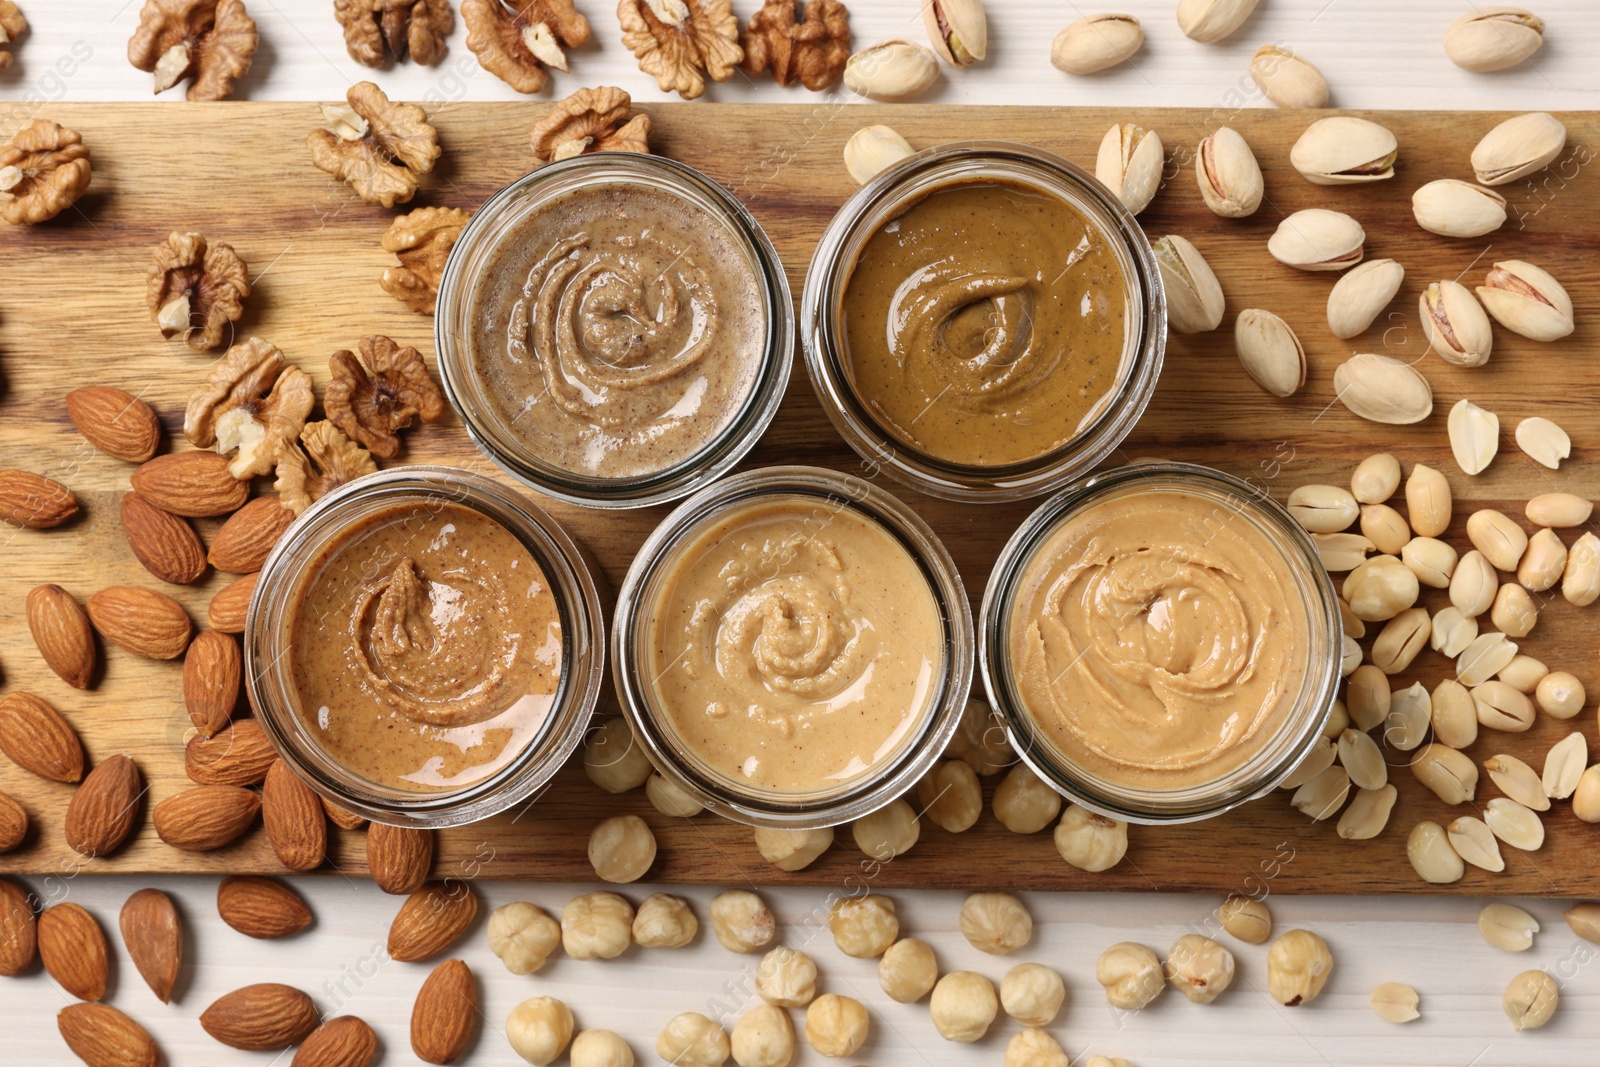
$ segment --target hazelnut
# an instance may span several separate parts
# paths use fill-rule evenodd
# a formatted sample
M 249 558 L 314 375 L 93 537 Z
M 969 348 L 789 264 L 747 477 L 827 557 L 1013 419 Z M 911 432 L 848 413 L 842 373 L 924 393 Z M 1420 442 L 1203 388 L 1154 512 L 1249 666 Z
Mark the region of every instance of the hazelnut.
M 758 850 L 766 861 L 781 870 L 792 872 L 805 869 L 831 847 L 835 831 L 830 827 L 800 830 L 776 829 L 759 827 L 754 829 L 754 838 Z
M 1053 790 L 1027 766 L 1019 763 L 1007 773 L 995 790 L 992 805 L 995 816 L 1011 832 L 1021 834 L 1032 834 L 1043 829 L 1056 819 L 1061 810 L 1063 801 L 1061 795 Z
M 567 954 L 575 959 L 613 958 L 625 951 L 631 940 L 631 926 L 635 913 L 629 901 L 613 893 L 600 891 L 576 897 L 564 907 L 561 914 L 562 945 Z
M 947 760 L 936 764 L 918 783 L 918 803 L 926 817 L 949 833 L 961 833 L 971 828 L 981 815 L 983 803 L 981 786 L 976 772 L 967 764 L 959 760 Z
M 495 910 L 487 922 L 487 938 L 490 949 L 504 964 L 510 973 L 524 975 L 538 971 L 561 943 L 561 928 L 558 922 L 535 905 L 527 902 L 513 902 Z
M 931 947 L 921 940 L 914 938 L 904 938 L 895 942 L 880 958 L 878 970 L 880 984 L 884 992 L 892 999 L 901 1003 L 913 1003 L 929 993 L 938 979 L 937 960 Z
M 764 901 L 754 893 L 744 890 L 727 890 L 714 897 L 709 904 L 712 931 L 721 945 L 731 951 L 741 953 L 751 953 L 762 949 L 772 942 L 776 931 L 776 919 Z
M 876 893 L 857 898 L 842 898 L 835 901 L 830 911 L 828 923 L 837 947 L 848 956 L 855 958 L 873 958 L 881 955 L 898 939 L 899 927 L 895 903 L 890 899 Z
M 581 1031 L 570 1045 L 570 1067 L 634 1067 L 635 1057 L 628 1043 L 614 1032 L 598 1029 Z
M 979 776 L 990 776 L 998 773 L 1014 763 L 1016 758 L 1009 742 L 1007 731 L 999 715 L 983 700 L 969 700 L 963 711 L 956 732 L 946 750 L 946 756 L 967 763 Z
M 591 833 L 588 846 L 588 857 L 597 876 L 605 882 L 626 883 L 636 881 L 646 873 L 654 861 L 657 849 L 654 836 L 648 825 L 638 816 L 630 814 L 608 818 L 599 823 Z
M 1269 995 L 1285 1006 L 1296 1006 L 1314 1000 L 1321 992 L 1333 967 L 1333 961 L 1327 943 L 1317 935 L 1301 928 L 1284 933 L 1270 947 L 1267 958 Z
M 1545 971 L 1528 970 L 1514 977 L 1503 996 L 1502 1008 L 1518 1032 L 1542 1027 L 1551 1020 L 1559 1000 L 1559 986 L 1553 977 Z
M 646 792 L 652 806 L 663 815 L 681 818 L 690 818 L 701 813 L 705 808 L 677 784 L 657 774 L 653 774 L 646 780 Z
M 1041 1027 L 1049 1025 L 1057 1016 L 1064 1001 L 1066 992 L 1063 979 L 1055 970 L 1037 963 L 1023 963 L 1014 967 L 1003 977 L 1000 988 L 1000 1000 L 1007 1014 L 1027 1027 Z
M 1272 929 L 1271 914 L 1265 902 L 1235 894 L 1227 897 L 1217 910 L 1217 917 L 1225 931 L 1242 941 L 1252 944 L 1262 944 L 1270 937 Z
M 962 905 L 959 920 L 960 931 L 975 948 L 992 955 L 1005 955 L 1028 944 L 1032 934 L 1032 918 L 1022 902 L 1010 894 L 995 892 L 971 894 Z
M 852 823 L 852 833 L 858 847 L 868 856 L 885 863 L 908 851 L 917 841 L 920 833 L 920 825 L 914 810 L 904 800 L 895 800 L 883 808 Z
M 639 907 L 633 920 L 631 929 L 633 941 L 647 948 L 677 948 L 690 944 L 698 931 L 698 921 L 686 899 L 658 892 L 647 898 Z
M 869 1030 L 869 1016 L 866 1008 L 854 999 L 836 994 L 825 994 L 812 1001 L 806 1010 L 805 1028 L 806 1040 L 813 1050 L 826 1057 L 839 1058 L 852 1055 L 865 1043 Z
M 767 953 L 758 964 L 755 981 L 756 992 L 766 1003 L 780 1007 L 803 1007 L 810 1003 L 816 994 L 817 969 L 810 957 L 803 952 L 780 945 Z
M 585 773 L 593 783 L 609 793 L 624 793 L 644 785 L 654 769 L 623 718 L 610 718 L 590 730 L 585 739 L 583 759 Z
M 1068 864 L 1088 872 L 1095 873 L 1110 869 L 1123 859 L 1128 848 L 1127 824 L 1089 811 L 1073 803 L 1068 803 L 1063 811 L 1054 833 L 1054 841 L 1057 851 Z
M 1083 1067 L 1132 1067 L 1131 1063 L 1126 1059 L 1118 1057 L 1092 1056 Z
M 1030 1028 L 1015 1034 L 1007 1044 L 1002 1067 L 1070 1067 L 1070 1060 L 1058 1042 L 1043 1030 Z
M 675 1067 L 721 1067 L 729 1057 L 731 1051 L 728 1036 L 718 1024 L 704 1015 L 694 1012 L 684 1012 L 670 1020 L 657 1038 L 656 1051 L 659 1057 Z
M 1193 1003 L 1209 1004 L 1228 987 L 1234 977 L 1235 961 L 1231 952 L 1212 939 L 1196 934 L 1187 934 L 1180 937 L 1169 952 L 1165 967 L 1166 978 Z
M 525 1000 L 512 1009 L 506 1020 L 506 1036 L 513 1050 L 527 1062 L 543 1067 L 557 1059 L 566 1048 L 572 1037 L 574 1022 L 572 1014 L 564 1003 L 551 997 L 540 996 Z
M 1144 1008 L 1158 996 L 1165 987 L 1161 962 L 1153 951 L 1142 945 L 1130 942 L 1121 942 L 1111 946 L 1101 954 L 1096 965 L 1096 978 L 1105 989 L 1108 1002 L 1114 1007 L 1127 1011 L 1134 1011 Z
M 736 1024 L 732 1030 L 730 1044 L 733 1058 L 740 1067 L 787 1067 L 794 1053 L 795 1041 L 793 1026 L 786 1011 L 782 1008 L 766 1004 L 760 1004 L 748 1011 Z
M 940 978 L 933 990 L 930 1002 L 930 1012 L 936 1031 L 947 1040 L 965 1043 L 977 1042 L 984 1036 L 998 1013 L 999 1004 L 993 984 L 982 975 L 967 971 L 954 971 Z

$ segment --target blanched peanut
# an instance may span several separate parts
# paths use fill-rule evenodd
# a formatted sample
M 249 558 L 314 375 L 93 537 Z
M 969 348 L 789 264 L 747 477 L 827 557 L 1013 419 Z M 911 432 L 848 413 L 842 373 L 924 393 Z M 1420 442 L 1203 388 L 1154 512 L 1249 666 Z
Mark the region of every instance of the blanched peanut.
M 1418 463 L 1407 480 L 1405 493 L 1411 528 L 1420 536 L 1439 537 L 1449 528 L 1452 513 L 1452 497 L 1448 481 L 1441 472 Z
M 1579 607 L 1588 606 L 1600 597 L 1600 538 L 1593 533 L 1585 533 L 1575 541 L 1569 550 L 1562 578 L 1562 594 L 1567 601 Z
M 1360 508 L 1351 492 L 1340 487 L 1328 485 L 1305 485 L 1292 490 L 1286 505 L 1291 514 L 1309 531 L 1317 533 L 1336 533 L 1347 529 L 1356 521 Z
M 1503 513 L 1493 509 L 1482 509 L 1472 514 L 1467 521 L 1466 529 L 1470 542 L 1498 570 L 1509 573 L 1515 572 L 1528 543 L 1527 534 L 1516 523 Z
M 1490 619 L 1499 631 L 1512 638 L 1519 639 L 1527 636 L 1534 629 L 1540 611 L 1525 588 L 1517 584 L 1505 583 L 1497 592 L 1490 611 Z
M 1494 568 L 1480 551 L 1473 549 L 1459 559 L 1452 575 L 1449 587 L 1449 596 L 1452 604 L 1465 616 L 1474 618 L 1487 612 L 1490 608 L 1499 585 L 1499 578 Z
M 1378 552 L 1390 555 L 1398 555 L 1411 538 L 1412 533 L 1404 517 L 1392 507 L 1384 504 L 1374 504 L 1361 507 L 1360 528 L 1362 535 L 1372 541 Z
M 1586 693 L 1582 681 L 1566 671 L 1555 671 L 1541 678 L 1535 690 L 1535 699 L 1541 709 L 1559 719 L 1569 719 L 1577 715 L 1586 702 Z
M 1407 669 L 1420 651 L 1427 645 L 1431 632 L 1431 619 L 1425 607 L 1413 607 L 1399 613 L 1386 624 L 1372 646 L 1371 657 L 1373 664 L 1385 673 L 1391 675 L 1397 674 Z
M 1401 551 L 1401 559 L 1417 576 L 1421 584 L 1432 588 L 1447 589 L 1458 558 L 1456 550 L 1445 542 L 1429 537 L 1416 537 L 1407 543 Z
M 1500 680 L 1525 694 L 1533 694 L 1544 677 L 1549 674 L 1549 669 L 1545 664 L 1531 656 L 1519 654 L 1504 668 L 1496 675 Z
M 1386 554 L 1370 558 L 1346 577 L 1342 591 L 1355 616 L 1367 622 L 1386 621 L 1416 603 L 1420 589 L 1416 575 L 1398 558 Z
M 1379 504 L 1391 498 L 1398 489 L 1401 481 L 1401 469 L 1399 461 L 1392 454 L 1380 453 L 1365 458 L 1355 469 L 1351 478 L 1351 491 L 1356 500 L 1363 504 Z
M 1538 592 L 1550 589 L 1560 581 L 1567 562 L 1567 548 L 1552 529 L 1539 529 L 1530 539 L 1516 572 L 1518 580 L 1528 590 Z
M 1467 687 L 1453 679 L 1445 679 L 1436 686 L 1431 697 L 1431 716 L 1435 737 L 1443 744 L 1455 749 L 1465 749 L 1477 739 L 1479 726 L 1476 714 L 1476 706 Z

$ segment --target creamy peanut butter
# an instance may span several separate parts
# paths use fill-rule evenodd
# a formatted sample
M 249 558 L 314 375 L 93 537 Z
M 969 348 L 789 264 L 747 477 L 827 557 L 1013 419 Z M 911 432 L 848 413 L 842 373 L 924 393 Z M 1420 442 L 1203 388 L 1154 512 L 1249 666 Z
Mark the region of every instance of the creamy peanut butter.
M 751 502 L 722 516 L 677 553 L 649 612 L 650 680 L 656 698 L 684 747 L 712 771 L 752 789 L 797 794 L 830 790 L 854 780 L 893 755 L 924 716 L 939 690 L 944 658 L 943 623 L 928 580 L 901 541 L 871 518 L 816 498 L 788 497 Z
M 387 788 L 422 791 L 460 788 L 487 778 L 513 760 L 540 731 L 550 713 L 562 671 L 562 641 L 558 607 L 546 576 L 523 543 L 495 520 L 469 507 L 446 504 L 397 506 L 368 517 L 342 532 L 312 564 L 291 617 L 290 665 L 302 727 L 329 756 L 355 774 Z
M 1277 548 L 1249 517 L 1210 499 L 1174 491 L 1146 491 L 1117 496 L 1069 517 L 1038 548 L 1021 575 L 1008 625 L 1013 674 L 1026 712 L 1069 762 L 1100 778 L 1141 789 L 1180 789 L 1212 782 L 1245 763 L 1272 740 L 1292 712 L 1308 667 L 1309 642 L 1292 575 Z

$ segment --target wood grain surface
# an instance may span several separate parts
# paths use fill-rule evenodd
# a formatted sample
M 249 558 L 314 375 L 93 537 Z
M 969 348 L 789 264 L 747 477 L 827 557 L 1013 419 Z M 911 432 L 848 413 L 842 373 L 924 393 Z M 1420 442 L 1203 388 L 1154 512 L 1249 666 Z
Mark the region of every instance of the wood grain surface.
M 1345 483 L 1355 462 L 1378 449 L 1449 472 L 1458 503 L 1450 539 L 1464 548 L 1464 516 L 1481 505 L 1518 515 L 1527 496 L 1557 487 L 1600 499 L 1597 341 L 1600 337 L 1600 182 L 1591 163 L 1600 147 L 1600 114 L 1569 114 L 1567 151 L 1537 180 L 1504 187 L 1515 213 L 1501 233 L 1467 242 L 1422 233 L 1409 215 L 1410 190 L 1435 177 L 1471 177 L 1467 155 L 1503 114 L 1377 113 L 1401 140 L 1397 178 L 1370 187 L 1315 188 L 1291 172 L 1286 154 L 1310 117 L 1286 111 L 650 105 L 659 151 L 701 168 L 742 196 L 772 236 L 798 295 L 814 240 L 853 187 L 838 159 L 843 142 L 861 124 L 890 122 L 919 147 L 966 137 L 999 137 L 1031 142 L 1089 167 L 1106 126 L 1128 120 L 1159 130 L 1169 150 L 1168 182 L 1141 220 L 1152 235 L 1183 232 L 1209 257 L 1229 297 L 1229 316 L 1215 335 L 1173 339 L 1155 402 L 1115 462 L 1151 454 L 1213 465 L 1259 482 L 1281 497 L 1303 482 Z M 309 164 L 303 137 L 321 119 L 315 104 L 58 105 L 46 115 L 79 130 L 94 152 L 94 183 L 76 210 L 50 224 L 0 233 L 0 465 L 49 473 L 77 491 L 84 513 L 66 527 L 43 532 L 0 530 L 0 691 L 31 690 L 55 704 L 82 733 L 92 762 L 123 751 L 138 760 L 149 786 L 138 832 L 116 855 L 86 862 L 66 848 L 60 824 L 70 791 L 0 760 L 0 788 L 21 800 L 36 825 L 21 850 L 0 857 L 0 870 L 67 877 L 82 870 L 165 872 L 280 870 L 260 831 L 215 854 L 184 854 L 161 844 L 148 824 L 148 807 L 185 787 L 181 746 L 187 730 L 176 663 L 151 663 L 105 647 L 102 677 L 90 692 L 70 690 L 45 668 L 28 635 L 21 602 L 33 584 L 57 581 L 81 600 L 111 583 L 161 587 L 132 557 L 116 518 L 131 467 L 92 450 L 68 422 L 62 395 L 79 383 L 113 384 L 150 400 L 177 443 L 184 401 L 204 376 L 209 361 L 159 337 L 143 306 L 149 248 L 176 228 L 231 242 L 249 260 L 256 285 L 239 332 L 267 337 L 323 384 L 328 353 L 377 331 L 431 352 L 431 319 L 412 315 L 377 286 L 388 257 L 377 243 L 393 214 L 361 203 Z M 628 810 L 646 816 L 662 844 L 651 879 L 665 882 L 834 883 L 867 870 L 879 886 L 1240 890 L 1269 883 L 1276 892 L 1429 892 L 1405 861 L 1405 836 L 1415 821 L 1458 816 L 1414 782 L 1398 752 L 1390 757 L 1401 798 L 1387 831 L 1369 843 L 1341 841 L 1330 823 L 1311 824 L 1277 795 L 1210 823 L 1183 828 L 1132 828 L 1128 860 L 1107 874 L 1085 875 L 1058 859 L 1048 833 L 1017 838 L 988 815 L 959 839 L 925 826 L 919 846 L 880 870 L 853 847 L 847 828 L 824 860 L 793 876 L 762 862 L 746 829 L 706 816 L 683 822 L 655 814 L 641 792 L 612 798 L 569 766 L 527 810 L 440 836 L 437 872 L 499 878 L 589 880 L 586 837 L 599 817 Z M 1474 284 L 1501 258 L 1531 258 L 1564 280 L 1577 306 L 1578 332 L 1551 346 L 1496 331 L 1494 360 L 1481 370 L 1451 368 L 1426 352 L 1414 306 L 1423 285 L 1443 277 Z M 1397 258 L 1408 269 L 1401 295 L 1368 334 L 1347 343 L 1330 337 L 1323 316 L 1331 276 L 1293 272 L 1268 258 L 1264 241 L 1284 214 L 1313 205 L 1346 209 L 1366 225 L 1369 255 Z M 434 111 L 446 154 L 415 203 L 470 207 L 533 165 L 526 135 L 547 104 L 457 104 Z M 1505 874 L 1474 870 L 1445 892 L 1572 896 L 1600 893 L 1595 830 L 1556 803 L 1541 852 L 1508 854 Z M 1420 360 L 1436 391 L 1435 415 L 1417 427 L 1389 428 L 1360 421 L 1332 401 L 1332 370 L 1354 350 Z M 1230 123 L 1254 145 L 1267 179 L 1267 202 L 1251 220 L 1222 220 L 1204 210 L 1189 161 L 1199 137 Z M 1230 345 L 1233 315 L 1245 306 L 1275 310 L 1299 332 L 1310 358 L 1307 387 L 1290 401 L 1267 397 L 1241 371 Z M 999 547 L 1032 505 L 972 507 L 928 500 L 891 486 L 915 504 L 948 543 L 976 603 Z M 781 414 L 747 464 L 810 463 L 854 470 L 859 464 L 831 430 L 799 366 Z M 1553 598 L 1524 649 L 1600 691 L 1594 616 Z M 602 514 L 544 502 L 595 553 L 612 587 L 665 509 Z M 1443 416 L 1464 395 L 1501 415 L 1503 454 L 1484 475 L 1467 479 L 1450 460 Z M 1484 734 L 1469 753 L 1477 760 L 1508 751 L 1539 767 L 1548 746 L 1574 728 L 1596 742 L 1593 705 L 1567 724 L 1544 718 L 1527 735 Z M 1539 469 L 1509 443 L 1516 421 L 1537 413 L 1563 424 L 1576 442 L 1574 456 L 1559 473 Z M 403 459 L 494 471 L 449 418 L 409 435 Z M 365 870 L 360 834 L 338 834 L 329 866 L 351 875 Z M 190 588 L 167 587 L 201 622 L 221 575 Z M 1449 665 L 1428 652 L 1398 684 L 1438 682 Z M 1479 806 L 1497 792 L 1484 780 Z

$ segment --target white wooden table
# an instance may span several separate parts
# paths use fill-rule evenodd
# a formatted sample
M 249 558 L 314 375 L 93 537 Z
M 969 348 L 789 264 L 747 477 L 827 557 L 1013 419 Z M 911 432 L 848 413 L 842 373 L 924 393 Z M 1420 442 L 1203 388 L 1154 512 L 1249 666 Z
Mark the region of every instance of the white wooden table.
M 1283 1010 L 1265 995 L 1265 948 L 1231 943 L 1240 961 L 1236 986 L 1210 1006 L 1191 1005 L 1172 991 L 1136 1016 L 1112 1012 L 1092 978 L 1096 955 L 1115 940 L 1141 941 L 1162 952 L 1185 931 L 1205 929 L 1214 897 L 1030 894 L 1036 940 L 1010 961 L 980 955 L 956 931 L 957 895 L 896 892 L 904 929 L 933 943 L 943 969 L 973 968 L 998 981 L 1009 965 L 1027 958 L 1059 968 L 1070 986 L 1067 1007 L 1051 1029 L 1074 1056 L 1121 1055 L 1140 1067 L 1167 1065 L 1594 1065 L 1600 1022 L 1600 948 L 1572 936 L 1555 901 L 1521 901 L 1545 925 L 1532 950 L 1517 956 L 1489 947 L 1473 927 L 1480 902 L 1454 899 L 1271 898 L 1279 930 L 1304 925 L 1327 938 L 1337 963 L 1326 993 L 1312 1006 Z M 1092 9 L 1048 0 L 990 0 L 990 58 L 986 65 L 944 77 L 928 99 L 955 103 L 1114 104 L 1165 106 L 1260 106 L 1245 65 L 1261 43 L 1285 43 L 1322 67 L 1338 107 L 1576 109 L 1600 107 L 1600 13 L 1593 0 L 1533 0 L 1549 25 L 1546 48 L 1524 69 L 1485 76 L 1458 71 L 1442 55 L 1442 29 L 1471 4 L 1461 0 L 1268 0 L 1240 33 L 1222 45 L 1198 46 L 1178 33 L 1169 0 L 1119 5 L 1144 20 L 1148 46 L 1133 64 L 1092 78 L 1067 78 L 1048 65 L 1048 42 L 1061 25 Z M 189 956 L 176 1003 L 161 1006 L 132 969 L 115 934 L 118 909 L 142 880 L 81 875 L 28 880 L 40 896 L 84 904 L 105 926 L 118 955 L 108 1000 L 151 1028 L 171 1065 L 289 1062 L 289 1057 L 226 1051 L 200 1031 L 197 1014 L 218 995 L 249 982 L 282 980 L 309 991 L 327 1014 L 358 1014 L 378 1029 L 387 1064 L 414 1063 L 407 1038 L 410 1003 L 428 967 L 389 961 L 382 948 L 397 900 L 337 875 L 294 880 L 318 915 L 313 929 L 284 943 L 253 943 L 216 918 L 214 878 L 166 879 L 185 917 Z M 748 1005 L 755 958 L 729 955 L 705 934 L 689 949 L 629 952 L 614 962 L 557 959 L 536 977 L 512 977 L 487 950 L 482 923 L 492 906 L 527 898 L 554 912 L 584 887 L 478 882 L 485 908 L 458 951 L 480 977 L 484 1021 L 470 1064 L 517 1062 L 501 1036 L 504 1016 L 523 997 L 545 993 L 567 1000 L 582 1027 L 612 1028 L 630 1040 L 641 1064 L 654 1062 L 654 1036 L 671 1015 L 690 1009 L 733 1018 Z M 333 99 L 354 81 L 374 77 L 392 96 L 429 101 L 516 99 L 518 95 L 476 65 L 459 23 L 443 65 L 371 72 L 348 59 L 328 0 L 247 0 L 264 40 L 239 96 L 259 100 Z M 146 100 L 152 79 L 123 58 L 140 4 L 33 0 L 23 5 L 34 26 L 13 67 L 0 76 L 0 123 L 45 101 Z M 873 1011 L 873 1036 L 857 1059 L 875 1066 L 997 1064 L 1016 1025 L 1002 1020 L 974 1047 L 947 1044 L 934 1033 L 923 1005 L 894 1005 L 878 989 L 873 961 L 849 960 L 835 949 L 824 927 L 826 890 L 771 892 L 787 943 L 815 954 L 826 989 L 855 996 Z M 0 1017 L 7 1029 L 0 1064 L 71 1063 L 53 1023 L 68 996 L 39 971 L 0 983 Z M 594 26 L 596 42 L 572 56 L 575 74 L 555 78 L 551 96 L 593 84 L 619 84 L 644 101 L 661 96 L 622 46 L 611 0 L 578 0 Z M 1548 967 L 1564 984 L 1557 1020 L 1541 1032 L 1515 1035 L 1500 1010 L 1500 994 L 1514 973 Z M 895 36 L 923 39 L 916 0 L 857 0 L 851 5 L 856 46 Z M 1400 1028 L 1377 1020 L 1367 1004 L 1371 988 L 1382 981 L 1406 981 L 1421 992 L 1423 1019 Z M 739 78 L 708 91 L 707 100 L 797 102 L 813 96 Z M 709 890 L 687 890 L 703 920 Z M 827 1062 L 803 1050 L 796 1067 Z M 743 16 L 756 0 L 735 0 Z M 650 889 L 630 887 L 635 903 Z

